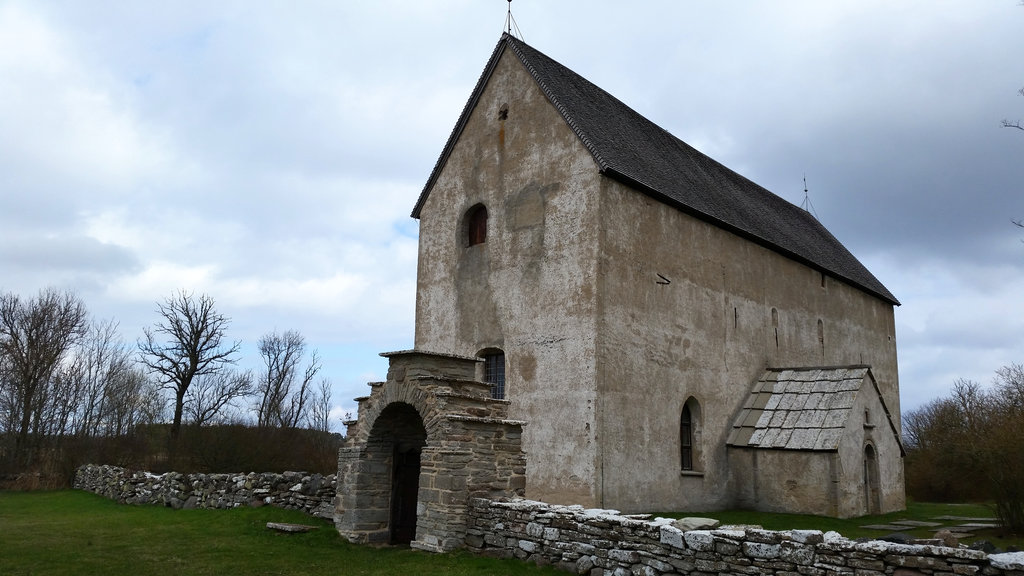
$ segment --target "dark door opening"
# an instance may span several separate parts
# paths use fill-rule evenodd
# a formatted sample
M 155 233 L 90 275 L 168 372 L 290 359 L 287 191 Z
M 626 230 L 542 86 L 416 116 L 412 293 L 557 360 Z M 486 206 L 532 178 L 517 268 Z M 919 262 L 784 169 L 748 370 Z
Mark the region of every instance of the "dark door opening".
M 866 445 L 864 453 L 864 479 L 866 502 L 866 509 L 868 514 L 878 514 L 881 510 L 879 483 L 879 472 L 874 448 L 870 445 Z
M 416 531 L 416 517 L 420 468 L 420 450 L 417 448 L 400 451 L 397 447 L 394 454 L 391 517 L 391 544 L 408 544 L 415 539 Z

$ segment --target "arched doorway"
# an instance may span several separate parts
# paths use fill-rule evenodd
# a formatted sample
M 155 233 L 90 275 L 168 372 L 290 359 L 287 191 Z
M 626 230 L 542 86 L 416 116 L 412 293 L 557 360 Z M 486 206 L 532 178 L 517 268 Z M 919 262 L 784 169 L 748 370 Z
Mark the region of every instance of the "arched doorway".
M 396 402 L 387 406 L 376 419 L 367 442 L 367 450 L 371 459 L 385 464 L 377 468 L 381 485 L 390 486 L 388 493 L 389 503 L 388 521 L 389 544 L 408 544 L 415 539 L 420 473 L 420 457 L 427 438 L 422 417 L 412 405 L 402 402 Z
M 864 481 L 866 514 L 879 514 L 881 510 L 879 482 L 879 473 L 875 449 L 871 444 L 867 444 L 864 449 Z

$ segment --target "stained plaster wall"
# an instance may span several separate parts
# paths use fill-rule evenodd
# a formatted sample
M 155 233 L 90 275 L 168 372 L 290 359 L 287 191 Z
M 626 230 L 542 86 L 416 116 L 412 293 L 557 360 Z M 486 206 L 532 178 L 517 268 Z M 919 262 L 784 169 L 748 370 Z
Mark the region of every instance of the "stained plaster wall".
M 601 254 L 598 278 L 598 359 L 599 433 L 606 439 L 602 454 L 602 504 L 630 511 L 658 509 L 707 509 L 731 506 L 747 479 L 732 476 L 726 452 L 727 435 L 744 396 L 765 367 L 871 364 L 886 402 L 896 416 L 899 408 L 893 306 L 822 273 L 607 179 L 601 182 Z M 695 467 L 704 475 L 680 474 L 678 420 L 684 402 L 691 396 L 701 403 L 702 457 Z M 892 456 L 879 464 L 902 475 L 902 460 Z M 776 474 L 769 468 L 761 466 L 758 474 Z
M 595 389 L 595 356 L 594 351 L 597 206 L 594 192 L 597 175 L 594 162 L 518 61 L 508 52 L 501 59 L 421 211 L 415 347 L 426 350 L 474 356 L 487 347 L 503 349 L 506 355 L 506 386 L 511 418 L 529 417 L 522 445 L 528 456 L 527 494 L 553 502 L 595 502 L 596 444 L 594 421 Z M 479 202 L 488 208 L 487 241 L 468 247 L 465 214 Z M 508 119 L 501 119 L 503 106 Z
M 868 509 L 864 472 L 864 458 L 865 446 L 870 445 L 876 454 L 878 464 L 879 504 L 882 513 L 906 508 L 904 485 L 904 466 L 887 465 L 888 462 L 900 462 L 901 448 L 884 412 L 884 407 L 874 389 L 869 375 L 862 389 L 859 393 L 838 452 L 841 469 L 838 510 L 837 517 L 851 517 L 878 512 Z

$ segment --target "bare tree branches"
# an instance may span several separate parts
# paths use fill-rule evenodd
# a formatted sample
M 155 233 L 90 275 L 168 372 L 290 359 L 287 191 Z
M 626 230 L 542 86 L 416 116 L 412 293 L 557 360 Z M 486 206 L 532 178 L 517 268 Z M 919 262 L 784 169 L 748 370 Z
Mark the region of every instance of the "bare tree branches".
M 961 380 L 955 382 L 950 396 L 938 399 L 906 415 L 904 423 L 908 452 L 908 486 L 917 492 L 914 496 L 962 499 L 977 498 L 990 499 L 995 502 L 997 513 L 1006 527 L 1015 530 L 1024 529 L 1024 448 L 1019 439 L 1020 431 L 1024 426 L 1024 365 L 1013 364 L 998 369 L 992 388 L 984 388 L 976 382 Z
M 1003 127 L 1011 128 L 1015 128 L 1020 130 L 1024 130 L 1024 126 L 1022 126 L 1021 120 L 1012 121 L 1003 118 L 1002 123 Z M 1017 92 L 1024 97 L 1024 88 L 1022 88 Z
M 320 380 L 319 387 L 312 404 L 310 423 L 310 428 L 323 432 L 331 432 L 331 423 L 330 419 L 332 392 L 330 380 L 324 378 Z
M 260 340 L 258 346 L 265 368 L 256 388 L 260 401 L 257 410 L 258 426 L 278 426 L 288 428 L 297 427 L 308 421 L 307 407 L 313 393 L 311 386 L 321 366 L 317 351 L 313 350 L 310 355 L 309 363 L 300 376 L 300 365 L 305 354 L 306 344 L 303 336 L 298 331 L 290 330 L 280 334 L 275 331 L 264 335 Z
M 30 433 L 39 431 L 46 421 L 45 409 L 51 405 L 47 401 L 53 378 L 70 350 L 86 333 L 88 322 L 86 307 L 74 293 L 49 288 L 43 290 L 34 298 L 26 301 L 13 294 L 0 294 L 0 354 L 6 358 L 5 377 L 0 385 L 7 389 L 0 393 L 6 401 L 4 411 L 8 419 L 8 425 L 15 434 L 15 453 L 27 457 L 27 445 Z
M 232 370 L 223 370 L 215 373 L 198 376 L 189 388 L 184 403 L 184 409 L 190 424 L 199 426 L 227 420 L 228 416 L 226 409 L 233 405 L 235 401 L 251 394 L 253 390 L 252 383 L 253 379 L 251 371 L 239 372 Z
M 215 311 L 213 299 L 205 294 L 195 299 L 191 293 L 181 291 L 158 304 L 158 312 L 162 319 L 152 329 L 144 328 L 144 337 L 138 344 L 142 363 L 158 376 L 160 383 L 174 394 L 174 414 L 171 429 L 171 438 L 177 438 L 180 430 L 186 394 L 194 379 L 198 376 L 215 374 L 226 366 L 235 363 L 240 343 L 236 342 L 229 346 L 223 343 L 225 332 L 230 322 L 228 318 Z

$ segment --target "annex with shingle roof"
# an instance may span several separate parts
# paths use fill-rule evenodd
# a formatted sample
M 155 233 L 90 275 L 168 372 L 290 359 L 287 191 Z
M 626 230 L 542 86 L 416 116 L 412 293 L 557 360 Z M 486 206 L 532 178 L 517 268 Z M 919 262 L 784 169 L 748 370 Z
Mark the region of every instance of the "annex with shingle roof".
M 737 507 L 844 516 L 901 509 L 904 503 L 894 311 L 897 298 L 813 216 L 698 151 L 549 56 L 507 33 L 498 41 L 411 213 L 419 222 L 415 348 L 420 351 L 482 358 L 477 377 L 492 384 L 493 401 L 509 403 L 509 417 L 523 422 L 527 498 L 632 511 L 717 509 Z
M 882 419 L 886 428 L 892 431 L 898 443 L 899 435 L 868 366 L 768 369 L 755 384 L 734 423 L 726 444 L 737 447 L 794 450 L 837 451 L 845 434 L 860 394 L 876 396 L 883 409 Z

